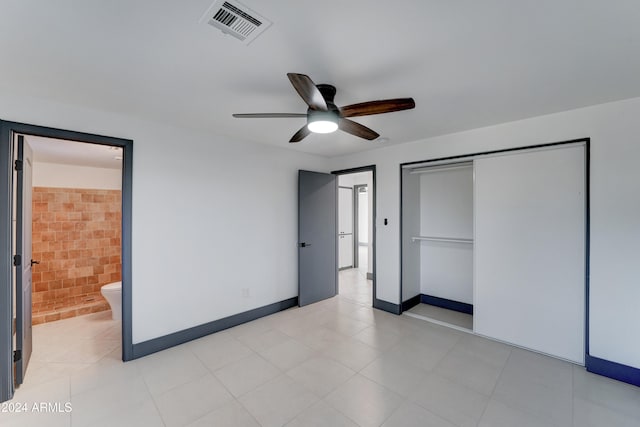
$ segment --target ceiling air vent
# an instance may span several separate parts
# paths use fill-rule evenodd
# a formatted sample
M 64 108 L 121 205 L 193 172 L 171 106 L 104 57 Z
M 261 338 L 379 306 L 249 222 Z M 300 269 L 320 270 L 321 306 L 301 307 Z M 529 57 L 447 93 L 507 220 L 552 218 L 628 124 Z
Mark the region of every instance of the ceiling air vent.
M 200 22 L 205 22 L 219 29 L 225 34 L 229 34 L 248 45 L 259 35 L 265 31 L 273 23 L 254 11 L 237 1 L 232 1 L 216 0 L 202 18 Z

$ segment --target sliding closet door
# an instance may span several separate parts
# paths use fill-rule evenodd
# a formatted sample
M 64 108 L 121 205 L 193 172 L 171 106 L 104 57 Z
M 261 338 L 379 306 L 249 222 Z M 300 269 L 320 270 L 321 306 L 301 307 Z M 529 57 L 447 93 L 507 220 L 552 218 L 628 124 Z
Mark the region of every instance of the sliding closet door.
M 584 363 L 585 311 L 585 149 L 582 144 L 478 159 L 474 161 L 475 175 L 475 243 L 474 248 L 475 264 L 474 329 L 477 333 L 579 363 Z

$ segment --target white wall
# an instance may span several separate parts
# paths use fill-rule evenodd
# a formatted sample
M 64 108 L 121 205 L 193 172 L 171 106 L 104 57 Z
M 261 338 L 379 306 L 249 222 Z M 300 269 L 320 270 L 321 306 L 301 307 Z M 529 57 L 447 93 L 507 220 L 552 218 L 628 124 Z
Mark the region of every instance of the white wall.
M 297 296 L 297 169 L 328 171 L 326 159 L 293 151 L 252 144 L 119 115 L 32 98 L 2 94 L 0 98 L 0 118 L 8 120 L 130 139 L 134 140 L 133 169 L 133 257 L 132 262 L 133 342 L 137 343 L 282 300 Z M 250 288 L 250 297 L 242 298 L 242 288 Z
M 591 137 L 590 300 L 590 355 L 640 368 L 640 342 L 635 336 L 640 327 L 640 312 L 636 309 L 640 299 L 637 266 L 640 255 L 640 169 L 636 164 L 640 155 L 640 97 L 629 100 L 605 104 L 432 138 L 418 142 L 381 148 L 348 156 L 332 159 L 331 169 L 343 169 L 372 164 L 377 166 L 377 298 L 399 304 L 400 243 L 399 228 L 399 163 L 429 159 L 588 137 Z M 383 226 L 384 217 L 389 219 L 389 225 Z
M 33 187 L 40 187 L 68 188 L 89 189 L 121 190 L 122 174 L 121 169 L 112 169 L 61 164 L 40 162 L 34 162 L 33 171 Z

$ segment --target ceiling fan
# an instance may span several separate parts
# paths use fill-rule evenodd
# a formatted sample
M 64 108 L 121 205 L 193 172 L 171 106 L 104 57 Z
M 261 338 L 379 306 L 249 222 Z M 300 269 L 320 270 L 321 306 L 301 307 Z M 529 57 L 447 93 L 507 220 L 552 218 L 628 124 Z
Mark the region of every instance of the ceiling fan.
M 415 101 L 411 98 L 401 98 L 366 102 L 348 105 L 340 108 L 335 105 L 334 100 L 337 88 L 328 84 L 315 84 L 306 74 L 288 73 L 287 75 L 291 83 L 301 97 L 308 106 L 307 113 L 264 113 L 232 114 L 236 118 L 293 118 L 298 117 L 307 119 L 307 124 L 295 133 L 289 142 L 295 143 L 300 141 L 311 133 L 329 133 L 339 129 L 355 136 L 369 140 L 373 140 L 379 137 L 378 133 L 367 127 L 347 118 L 385 113 L 411 109 L 415 108 Z

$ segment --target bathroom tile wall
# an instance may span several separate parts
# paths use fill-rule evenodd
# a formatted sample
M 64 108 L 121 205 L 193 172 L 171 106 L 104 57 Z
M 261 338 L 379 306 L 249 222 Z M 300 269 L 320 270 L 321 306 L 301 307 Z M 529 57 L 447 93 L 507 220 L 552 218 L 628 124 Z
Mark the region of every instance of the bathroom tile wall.
M 33 187 L 33 251 L 32 258 L 41 262 L 33 266 L 33 324 L 37 324 L 110 309 L 99 290 L 105 284 L 121 280 L 121 191 L 84 189 Z

